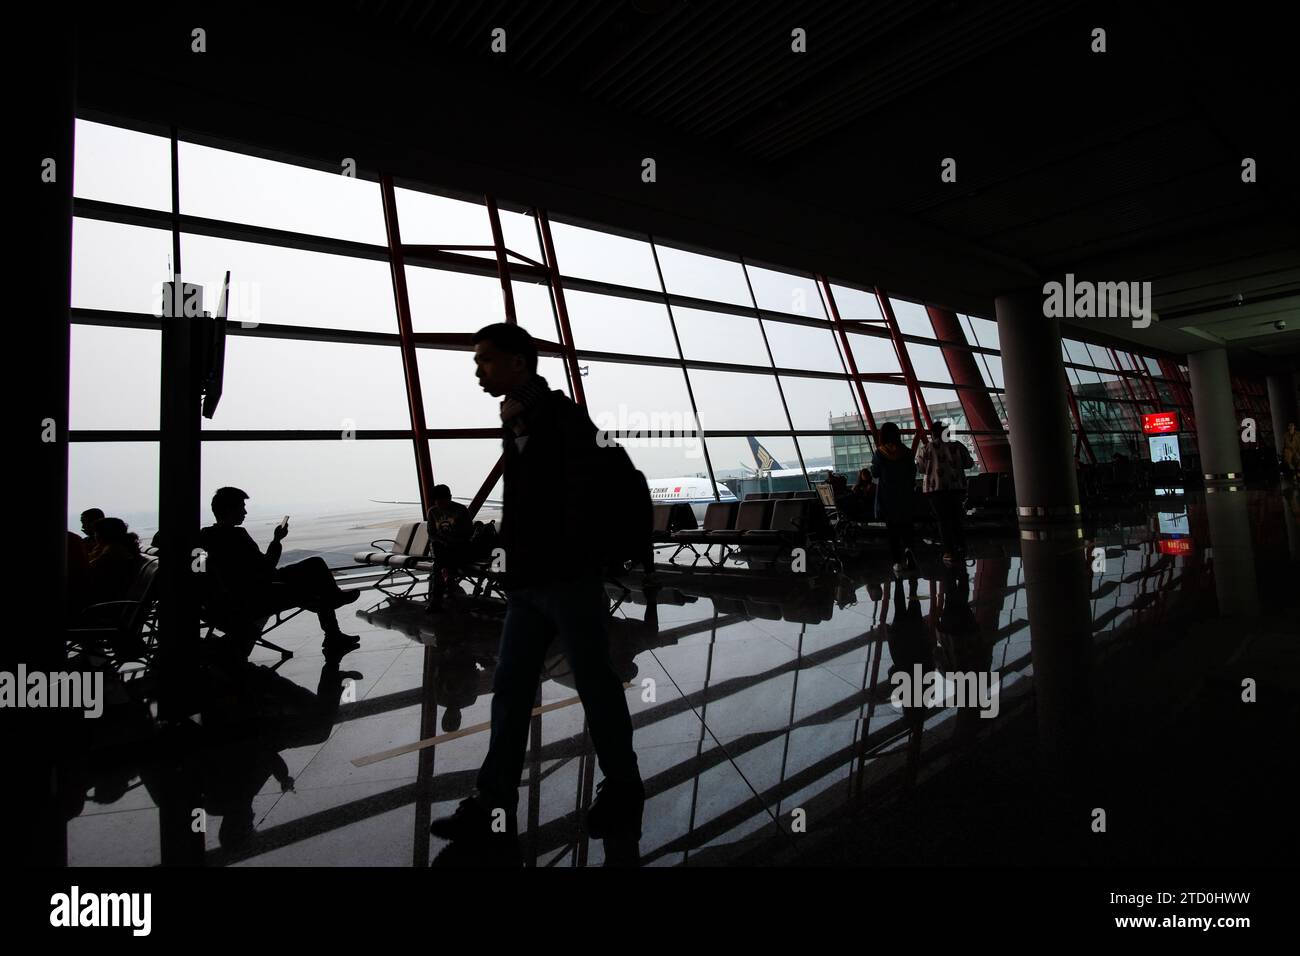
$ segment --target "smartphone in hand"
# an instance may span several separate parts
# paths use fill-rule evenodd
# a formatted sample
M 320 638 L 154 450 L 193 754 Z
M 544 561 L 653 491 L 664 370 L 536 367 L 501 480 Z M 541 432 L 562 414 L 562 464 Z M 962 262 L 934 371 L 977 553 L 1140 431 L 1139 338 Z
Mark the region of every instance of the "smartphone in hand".
M 279 524 L 278 527 L 282 529 L 287 529 L 288 524 L 289 520 L 289 515 L 285 515 L 282 520 Z

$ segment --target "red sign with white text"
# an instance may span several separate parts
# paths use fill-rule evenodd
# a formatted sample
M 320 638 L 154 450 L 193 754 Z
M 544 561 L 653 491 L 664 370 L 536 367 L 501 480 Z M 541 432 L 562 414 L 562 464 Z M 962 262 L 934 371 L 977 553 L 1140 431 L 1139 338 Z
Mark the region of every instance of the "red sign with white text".
M 1157 541 L 1158 552 L 1165 554 L 1174 555 L 1190 553 L 1192 550 L 1192 541 L 1188 538 L 1177 538 L 1173 539 L 1162 539 Z
M 1155 413 L 1142 415 L 1142 426 L 1145 434 L 1152 434 L 1175 433 L 1179 431 L 1179 424 L 1178 413 L 1172 412 L 1159 412 Z

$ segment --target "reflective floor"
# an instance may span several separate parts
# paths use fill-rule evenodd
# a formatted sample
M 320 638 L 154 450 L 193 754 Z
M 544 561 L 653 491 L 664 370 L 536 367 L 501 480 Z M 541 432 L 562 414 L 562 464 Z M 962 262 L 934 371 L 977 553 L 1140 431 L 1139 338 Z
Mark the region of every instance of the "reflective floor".
M 882 542 L 834 575 L 662 572 L 657 590 L 626 593 L 610 629 L 612 658 L 624 682 L 648 797 L 639 847 L 612 847 L 586 837 L 582 822 L 599 775 L 565 663 L 553 657 L 541 687 L 520 794 L 518 822 L 525 863 L 537 866 L 724 864 L 1078 860 L 1056 819 L 1036 818 L 1045 806 L 1064 813 L 1069 833 L 1107 833 L 1144 862 L 1194 858 L 1196 845 L 1227 851 L 1265 825 L 1233 813 L 1202 843 L 1179 829 L 1222 810 L 1223 774 L 1271 774 L 1294 757 L 1300 608 L 1300 501 L 1295 493 L 1234 489 L 1117 515 L 1074 534 L 1035 536 L 991 528 L 972 532 L 965 568 L 946 569 L 932 544 L 918 545 L 916 575 L 893 580 Z M 469 606 L 436 616 L 370 588 L 343 626 L 362 640 L 340 663 L 323 658 L 315 619 L 302 614 L 270 635 L 292 658 L 258 647 L 250 671 L 233 676 L 176 763 L 165 758 L 147 705 L 122 705 L 88 727 L 65 797 L 71 865 L 152 865 L 194 829 L 202 829 L 207 865 L 430 865 L 445 847 L 426 828 L 468 793 L 486 746 L 499 619 Z M 894 704 L 895 677 L 937 670 L 997 676 L 996 707 L 946 706 L 944 700 Z M 1167 845 L 1129 836 L 1138 807 L 1171 828 Z M 1266 818 L 1274 796 L 1243 794 Z M 1172 811 L 1159 781 L 1179 786 Z M 1257 698 L 1235 709 L 1249 678 Z M 1169 776 L 1154 751 L 1188 774 Z M 1109 813 L 1107 829 L 1096 830 L 1096 808 Z

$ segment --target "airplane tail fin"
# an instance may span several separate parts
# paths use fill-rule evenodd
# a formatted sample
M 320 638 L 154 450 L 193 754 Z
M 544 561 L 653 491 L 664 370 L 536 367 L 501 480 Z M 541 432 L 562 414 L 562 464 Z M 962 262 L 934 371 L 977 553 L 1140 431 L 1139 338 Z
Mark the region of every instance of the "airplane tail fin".
M 783 470 L 785 466 L 775 459 L 767 449 L 753 436 L 747 436 L 747 441 L 752 452 L 759 471 Z

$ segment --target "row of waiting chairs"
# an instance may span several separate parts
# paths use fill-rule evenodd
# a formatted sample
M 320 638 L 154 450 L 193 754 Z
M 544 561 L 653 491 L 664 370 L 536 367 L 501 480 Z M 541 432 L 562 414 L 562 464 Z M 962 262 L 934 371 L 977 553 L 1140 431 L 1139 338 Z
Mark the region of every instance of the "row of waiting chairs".
M 374 586 L 389 597 L 407 598 L 420 581 L 418 574 L 431 574 L 435 569 L 430 547 L 431 541 L 428 522 L 413 522 L 400 525 L 394 538 L 372 541 L 370 550 L 355 553 L 353 559 L 358 564 L 387 570 Z M 459 581 L 469 581 L 475 598 L 494 596 L 504 597 L 503 575 L 492 570 L 490 558 L 486 557 L 468 561 L 458 569 L 455 580 L 448 582 L 449 589 Z
M 1016 494 L 1013 474 L 1006 472 L 984 472 L 971 477 L 967 484 L 966 509 L 980 513 L 997 514 L 1016 512 Z
M 84 655 L 91 660 L 101 660 L 124 680 L 139 676 L 150 669 L 157 650 L 158 569 L 160 560 L 157 548 L 149 548 L 123 599 L 94 604 L 82 609 L 65 632 L 65 647 L 69 653 Z M 218 635 L 248 635 L 257 644 L 280 653 L 281 659 L 276 668 L 292 657 L 294 652 L 268 641 L 265 635 L 301 612 L 302 608 L 290 608 L 243 621 L 229 620 L 205 601 L 200 608 L 200 619 L 207 641 Z
M 1120 505 L 1133 504 L 1162 490 L 1183 488 L 1190 483 L 1179 461 L 1152 462 L 1147 460 L 1103 462 L 1093 465 L 1080 465 L 1077 470 L 1079 497 L 1084 505 Z
M 675 564 L 677 557 L 685 552 L 693 555 L 692 568 L 702 557 L 714 566 L 722 565 L 735 548 L 755 547 L 774 548 L 778 557 L 785 551 L 830 538 L 829 522 L 824 507 L 813 492 L 801 493 L 778 493 L 772 496 L 747 496 L 743 502 L 712 502 L 707 505 L 702 526 L 697 524 L 693 510 L 686 504 L 661 504 L 655 506 L 655 543 L 678 545 L 668 561 Z M 721 546 L 720 558 L 715 560 L 710 549 L 714 546 Z

